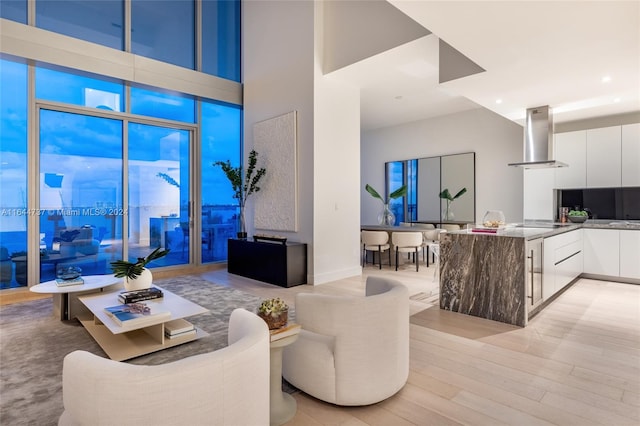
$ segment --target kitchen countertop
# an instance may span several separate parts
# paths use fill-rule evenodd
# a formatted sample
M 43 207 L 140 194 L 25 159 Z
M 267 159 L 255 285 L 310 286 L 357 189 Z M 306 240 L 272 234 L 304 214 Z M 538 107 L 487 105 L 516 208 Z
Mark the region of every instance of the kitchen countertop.
M 450 234 L 465 234 L 480 235 L 492 237 L 497 237 L 523 238 L 526 240 L 530 240 L 538 238 L 545 238 L 582 228 L 591 229 L 601 229 L 640 230 L 640 221 L 591 220 L 581 223 L 563 223 L 539 221 L 526 221 L 521 224 L 510 224 L 503 228 L 498 229 L 496 233 L 474 232 L 471 229 L 458 231 L 449 231 Z

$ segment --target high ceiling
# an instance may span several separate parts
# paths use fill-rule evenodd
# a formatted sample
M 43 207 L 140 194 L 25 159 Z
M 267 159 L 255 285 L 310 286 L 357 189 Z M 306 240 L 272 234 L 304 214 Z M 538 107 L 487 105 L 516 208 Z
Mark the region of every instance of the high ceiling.
M 548 105 L 553 108 L 555 123 L 640 111 L 640 1 L 454 1 L 388 0 L 391 4 L 429 30 L 432 34 L 364 60 L 332 73 L 361 87 L 361 118 L 364 131 L 458 112 L 482 106 L 522 125 L 527 108 Z M 486 72 L 438 84 L 438 37 L 484 68 Z

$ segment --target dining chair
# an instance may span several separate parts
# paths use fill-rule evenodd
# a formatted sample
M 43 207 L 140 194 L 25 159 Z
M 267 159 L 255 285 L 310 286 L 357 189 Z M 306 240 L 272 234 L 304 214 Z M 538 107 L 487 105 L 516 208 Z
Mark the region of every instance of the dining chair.
M 419 268 L 419 251 L 422 247 L 423 241 L 423 232 L 418 232 L 409 231 L 405 232 L 392 232 L 392 243 L 395 248 L 396 258 L 395 256 L 396 266 L 396 272 L 398 269 L 399 253 L 413 253 L 413 259 L 416 266 L 416 273 Z
M 389 256 L 389 265 L 391 265 L 391 252 L 389 242 L 389 234 L 385 231 L 373 231 L 361 230 L 361 241 L 363 249 L 362 267 L 366 265 L 367 252 L 369 251 L 373 252 L 373 262 L 375 265 L 375 252 L 378 252 L 379 268 L 380 270 L 382 265 L 381 258 L 383 252 L 388 250 Z
M 188 248 L 189 244 L 190 234 L 189 222 L 181 222 L 180 227 L 182 231 L 183 236 L 182 249 L 182 258 L 185 254 L 185 248 Z M 201 243 L 204 247 L 205 245 L 211 253 L 213 246 L 213 236 L 211 230 L 202 231 Z

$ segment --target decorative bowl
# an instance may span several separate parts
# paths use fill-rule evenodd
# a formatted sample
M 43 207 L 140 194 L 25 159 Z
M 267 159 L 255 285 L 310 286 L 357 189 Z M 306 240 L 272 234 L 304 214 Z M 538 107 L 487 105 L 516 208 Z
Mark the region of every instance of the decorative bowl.
M 581 216 L 571 215 L 566 216 L 568 217 L 569 221 L 573 222 L 574 223 L 583 223 L 589 218 L 586 216 Z
M 483 218 L 483 222 L 482 223 L 484 227 L 491 228 L 497 228 L 501 227 L 505 225 L 505 217 L 502 211 L 495 210 L 491 210 L 486 212 Z

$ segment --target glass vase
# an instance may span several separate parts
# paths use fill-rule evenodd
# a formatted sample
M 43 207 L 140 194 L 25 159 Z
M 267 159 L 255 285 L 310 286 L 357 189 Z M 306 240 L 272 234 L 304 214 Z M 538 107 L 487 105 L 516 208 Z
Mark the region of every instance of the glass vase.
M 389 226 L 394 226 L 395 224 L 396 219 L 395 215 L 391 210 L 389 204 L 384 204 L 383 209 L 378 215 L 378 222 L 380 225 Z
M 239 228 L 237 234 L 237 238 L 240 239 L 247 239 L 246 225 L 245 218 L 245 213 L 244 208 L 241 208 L 240 212 L 239 223 Z
M 454 214 L 452 208 L 452 204 L 451 202 L 447 200 L 442 212 L 442 220 L 445 221 L 453 221 L 454 219 Z

